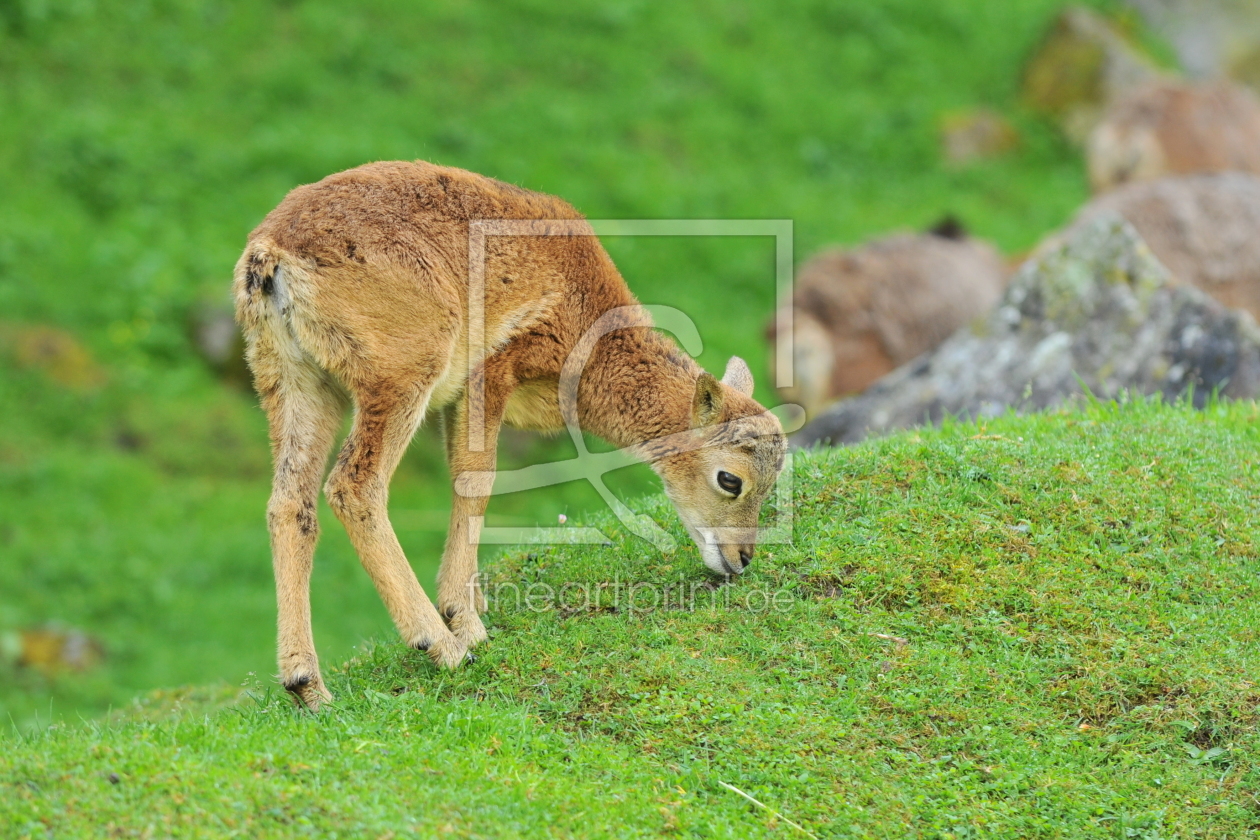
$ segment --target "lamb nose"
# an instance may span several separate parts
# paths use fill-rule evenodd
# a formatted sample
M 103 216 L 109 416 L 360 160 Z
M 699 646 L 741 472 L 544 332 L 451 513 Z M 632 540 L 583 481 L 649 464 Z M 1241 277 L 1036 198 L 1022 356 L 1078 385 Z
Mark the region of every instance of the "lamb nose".
M 745 569 L 749 564 L 752 557 L 752 551 L 748 549 L 740 549 L 739 555 L 743 566 Z

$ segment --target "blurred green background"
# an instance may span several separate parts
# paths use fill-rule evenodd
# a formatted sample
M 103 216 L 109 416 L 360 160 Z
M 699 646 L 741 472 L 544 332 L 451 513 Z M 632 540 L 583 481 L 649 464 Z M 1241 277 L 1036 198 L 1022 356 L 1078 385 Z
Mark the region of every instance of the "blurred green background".
M 292 187 L 370 160 L 424 158 L 565 197 L 591 218 L 793 219 L 797 260 L 824 244 L 855 242 L 894 230 L 924 228 L 949 212 L 1014 256 L 1065 220 L 1087 194 L 1082 161 L 1053 126 L 1019 104 L 1020 67 L 1064 2 L 1058 0 L 869 0 L 865 2 L 490 2 L 139 0 L 123 4 L 0 0 L 0 639 L 0 715 L 22 727 L 52 717 L 96 714 L 152 687 L 241 680 L 273 673 L 273 591 L 263 512 L 270 482 L 265 423 L 252 392 L 202 361 L 191 337 L 198 316 L 226 305 L 231 269 L 249 231 Z M 772 239 L 624 238 L 605 242 L 641 301 L 678 306 L 695 318 L 706 344 L 701 363 L 718 373 L 731 353 L 747 357 L 769 402 L 763 329 L 774 305 Z M 386 615 L 339 527 L 326 511 L 312 592 L 320 656 L 334 663 L 366 638 L 392 632 Z M 401 540 L 426 587 L 431 583 L 444 535 L 449 489 L 434 431 L 424 429 L 395 480 L 391 499 Z M 1020 143 L 1009 152 L 963 165 L 948 163 L 940 147 L 943 121 L 975 107 L 994 109 L 1016 129 Z M 559 512 L 575 518 L 601 504 L 590 488 L 574 485 L 494 499 L 489 524 L 553 524 Z M 76 628 L 101 647 L 102 661 L 82 672 L 16 665 L 23 630 Z M 506 466 L 566 452 L 566 443 L 513 436 L 503 445 Z M 638 468 L 616 478 L 623 495 L 650 489 L 650 475 Z

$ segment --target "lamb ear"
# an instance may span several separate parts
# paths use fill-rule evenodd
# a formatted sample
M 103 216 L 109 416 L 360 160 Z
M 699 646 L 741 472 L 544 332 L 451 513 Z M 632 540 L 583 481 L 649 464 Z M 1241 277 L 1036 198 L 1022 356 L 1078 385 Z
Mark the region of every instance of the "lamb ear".
M 716 423 L 721 418 L 723 410 L 723 395 L 720 383 L 710 373 L 702 372 L 697 380 L 692 407 L 692 428 L 701 428 Z
M 746 362 L 739 357 L 734 356 L 729 359 L 722 382 L 747 396 L 751 396 L 754 388 L 753 376 Z

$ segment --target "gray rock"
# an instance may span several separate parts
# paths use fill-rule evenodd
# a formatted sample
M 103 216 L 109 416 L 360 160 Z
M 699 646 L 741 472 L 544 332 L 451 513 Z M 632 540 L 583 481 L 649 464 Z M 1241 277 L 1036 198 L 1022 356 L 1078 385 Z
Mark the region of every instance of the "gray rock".
M 1225 74 L 1252 84 L 1260 84 L 1260 4 L 1252 0 L 1125 0 L 1129 5 L 1137 9 L 1151 27 L 1170 42 L 1186 72 L 1193 78 L 1210 79 Z
M 1107 18 L 1085 7 L 1068 6 L 1057 18 L 1041 43 L 1026 62 L 1022 84 L 1024 101 L 1029 107 L 1056 120 L 1070 139 L 1079 143 L 1084 141 L 1108 104 L 1125 92 L 1164 75 L 1150 59 Z
M 881 432 L 938 421 L 947 415 L 969 418 L 1052 407 L 1083 393 L 1084 388 L 1099 398 L 1113 398 L 1125 391 L 1174 398 L 1193 389 L 1195 404 L 1202 404 L 1214 389 L 1228 397 L 1250 397 L 1260 392 L 1260 330 L 1249 313 L 1229 309 L 1193 287 L 1176 284 L 1127 221 L 1110 215 L 1081 228 L 1070 240 L 1020 268 L 1001 302 L 982 322 L 960 329 L 935 351 L 924 355 L 884 377 L 863 394 L 840 403 L 808 425 L 795 437 L 795 445 L 851 443 Z
M 1067 230 L 1049 239 L 1047 247 L 1056 247 L 1099 218 L 1115 213 L 1131 223 L 1159 261 L 1170 270 L 1176 280 L 1197 287 L 1225 305 L 1248 310 L 1254 318 L 1260 319 L 1260 176 L 1236 171 L 1218 174 L 1175 177 L 1149 182 L 1130 184 L 1092 200 L 1081 209 Z

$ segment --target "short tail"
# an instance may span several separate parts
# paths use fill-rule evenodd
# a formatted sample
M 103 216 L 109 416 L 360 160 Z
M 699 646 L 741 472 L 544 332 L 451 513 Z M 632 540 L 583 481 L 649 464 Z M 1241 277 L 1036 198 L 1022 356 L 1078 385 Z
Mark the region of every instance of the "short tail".
M 238 262 L 235 270 L 233 292 L 237 320 L 247 336 L 267 314 L 263 308 L 271 306 L 276 289 L 276 276 L 279 269 L 279 259 L 264 246 L 252 242 Z
M 251 243 L 236 265 L 233 289 L 236 319 L 241 328 L 246 346 L 246 359 L 253 374 L 255 387 L 264 400 L 290 387 L 303 385 L 323 378 L 322 369 L 299 342 L 290 323 L 293 313 L 290 279 L 280 260 L 280 255 L 262 243 Z

